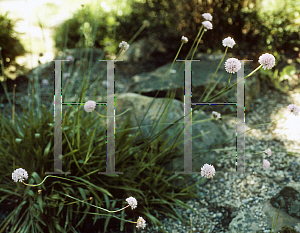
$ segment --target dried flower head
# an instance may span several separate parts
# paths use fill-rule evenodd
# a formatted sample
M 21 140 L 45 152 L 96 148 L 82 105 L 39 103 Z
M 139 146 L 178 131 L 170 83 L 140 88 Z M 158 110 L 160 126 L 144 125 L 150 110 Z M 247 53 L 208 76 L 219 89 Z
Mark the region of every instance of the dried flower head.
M 212 15 L 209 13 L 205 13 L 201 15 L 205 18 L 204 19 L 211 21 L 212 21 Z
M 188 41 L 187 37 L 182 36 L 181 40 L 182 42 L 183 43 L 187 43 Z
M 221 119 L 221 114 L 217 112 L 213 111 L 212 114 L 212 115 L 217 121 L 220 117 Z
M 241 67 L 241 64 L 239 60 L 235 58 L 229 58 L 225 63 L 225 68 L 227 72 L 235 74 L 233 73 L 237 72 Z
M 299 107 L 298 106 L 294 104 L 291 104 L 287 106 L 288 110 L 289 111 L 293 113 L 294 115 L 298 115 L 299 111 Z
M 212 28 L 212 23 L 208 21 L 204 21 L 203 23 L 202 21 L 203 26 L 207 29 L 212 29 L 213 27 Z
M 133 210 L 134 209 L 137 207 L 137 200 L 133 197 L 132 196 L 126 199 L 126 200 Z
M 127 42 L 123 41 L 119 44 L 119 47 L 124 50 L 127 50 L 129 48 L 129 44 Z
M 270 148 L 267 149 L 263 152 L 267 155 L 269 156 L 267 157 L 270 157 L 272 153 Z
M 229 46 L 227 47 L 234 48 L 232 47 L 236 44 L 233 38 L 229 37 L 225 38 L 222 42 L 223 46 L 225 47 Z
M 141 217 L 139 217 L 137 221 L 137 226 L 135 226 L 139 229 L 140 228 L 144 229 L 146 226 L 146 221 Z
M 264 159 L 263 160 L 263 167 L 265 170 L 269 168 L 270 166 L 270 162 L 268 160 Z
M 27 180 L 28 178 L 28 174 L 26 170 L 22 168 L 18 168 L 20 169 L 16 169 L 12 174 L 12 179 L 16 182 L 22 182 L 23 180 Z
M 272 54 L 266 53 L 264 54 L 259 57 L 259 62 L 262 66 L 263 65 L 264 70 L 267 69 L 272 69 L 275 65 L 275 58 Z
M 149 27 L 150 26 L 150 22 L 148 20 L 144 20 L 143 23 L 144 27 Z
M 85 111 L 87 112 L 91 112 L 95 109 L 96 105 L 96 102 L 94 101 L 90 101 L 90 100 L 86 102 L 84 106 Z
M 215 169 L 213 165 L 205 164 L 204 165 L 201 169 L 201 176 L 203 176 L 207 178 L 212 178 L 215 174 Z

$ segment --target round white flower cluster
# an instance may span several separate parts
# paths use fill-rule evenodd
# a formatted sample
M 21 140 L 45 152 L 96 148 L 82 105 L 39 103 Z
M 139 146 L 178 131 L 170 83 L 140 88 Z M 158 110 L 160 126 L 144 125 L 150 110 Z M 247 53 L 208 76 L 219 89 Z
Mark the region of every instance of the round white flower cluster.
M 212 178 L 215 174 L 215 169 L 213 165 L 205 164 L 204 165 L 201 169 L 201 176 L 203 176 L 207 178 Z
M 137 226 L 135 227 L 144 229 L 146 227 L 146 223 L 145 225 L 146 221 L 141 217 L 139 217 L 137 221 Z
M 269 168 L 270 166 L 270 162 L 268 160 L 264 159 L 263 160 L 263 167 L 265 170 Z
M 266 53 L 264 54 L 259 57 L 259 62 L 262 66 L 263 65 L 264 70 L 267 69 L 272 69 L 275 65 L 275 58 L 272 54 Z
M 221 114 L 217 112 L 213 111 L 212 114 L 212 115 L 216 120 L 220 118 L 221 118 Z
M 225 38 L 222 42 L 223 46 L 225 47 L 229 46 L 227 47 L 234 48 L 232 47 L 236 44 L 233 38 L 229 37 Z
M 204 21 L 203 23 L 202 21 L 203 26 L 207 29 L 212 29 L 213 28 L 212 23 L 208 21 Z
M 264 152 L 266 156 L 267 154 L 269 158 L 270 157 L 272 153 L 270 148 L 266 149 Z
M 137 200 L 133 197 L 132 196 L 126 199 L 126 200 L 133 210 L 134 209 L 137 207 Z
M 96 102 L 94 101 L 90 101 L 90 100 L 86 102 L 84 106 L 85 111 L 87 112 L 91 112 L 95 109 L 96 105 Z
M 205 13 L 201 15 L 207 20 L 212 21 L 212 15 L 209 13 Z
M 124 50 L 127 50 L 129 48 L 129 44 L 127 42 L 123 41 L 119 44 L 119 47 Z
M 235 74 L 233 73 L 237 72 L 240 68 L 241 70 L 241 64 L 239 60 L 235 58 L 229 58 L 225 63 L 225 68 L 227 72 Z
M 16 169 L 12 174 L 12 179 L 16 182 L 22 182 L 23 180 L 27 180 L 28 178 L 28 174 L 26 170 L 22 168 L 18 168 L 20 169 Z
M 183 43 L 187 43 L 188 41 L 187 37 L 182 36 L 181 40 L 182 42 Z
M 299 107 L 298 106 L 294 104 L 291 104 L 287 106 L 288 110 L 294 114 L 294 115 L 298 115 L 299 111 Z

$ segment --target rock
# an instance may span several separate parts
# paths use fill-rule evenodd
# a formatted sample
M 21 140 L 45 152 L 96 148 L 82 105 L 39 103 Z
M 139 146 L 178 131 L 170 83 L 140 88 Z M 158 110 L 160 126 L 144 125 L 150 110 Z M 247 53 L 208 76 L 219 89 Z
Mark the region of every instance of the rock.
M 162 88 L 157 97 L 166 97 L 168 90 L 176 91 L 175 98 L 184 102 L 184 62 L 175 62 L 165 82 L 163 82 L 170 68 L 172 63 L 169 63 L 151 72 L 138 74 L 132 77 L 132 84 L 129 89 L 133 92 L 152 97 L 154 97 L 162 84 Z M 196 61 L 192 63 L 192 102 L 197 103 L 205 90 L 214 74 L 214 73 L 220 62 L 222 57 L 203 54 L 199 54 L 199 57 L 194 60 L 201 58 L 201 61 Z M 250 111 L 250 105 L 253 100 L 258 97 L 260 89 L 260 85 L 256 72 L 245 80 L 245 105 L 246 111 Z M 210 95 L 211 97 L 220 92 L 221 89 L 225 87 L 229 78 L 229 74 L 225 71 L 224 63 L 228 57 L 228 55 L 224 60 L 214 78 L 210 84 L 210 88 L 207 88 L 205 95 L 202 99 L 202 101 L 212 86 L 220 80 L 215 89 Z M 231 102 L 236 102 L 236 86 L 234 86 L 231 92 L 210 102 L 218 103 Z M 245 76 L 251 72 L 253 67 L 245 62 Z M 237 79 L 237 74 L 232 75 L 230 83 L 233 84 Z M 232 105 L 232 110 L 236 109 L 236 106 Z
M 274 222 L 273 228 L 275 228 L 275 224 L 277 219 L 278 210 L 282 199 L 284 200 L 281 206 L 279 213 L 278 220 L 276 228 L 274 232 L 279 231 L 283 226 L 287 226 L 293 228 L 300 222 L 300 211 L 299 207 L 300 189 L 300 182 L 290 182 L 276 195 L 269 200 L 267 200 L 262 203 L 244 211 L 241 211 L 231 222 L 229 226 L 229 231 L 234 233 L 238 231 L 239 233 L 248 232 L 255 232 L 263 229 L 263 222 L 267 228 L 271 229 L 273 220 Z M 261 219 L 259 219 L 255 213 L 260 213 Z
M 130 45 L 129 49 L 122 53 L 120 57 L 120 60 L 124 60 L 126 62 L 137 62 L 141 60 L 145 60 L 150 61 L 154 59 L 157 60 L 156 57 L 164 57 L 163 55 L 167 53 L 167 49 L 165 47 L 163 42 L 158 39 L 153 37 L 153 36 L 148 37 L 150 38 L 146 37 L 141 39 L 135 42 Z
M 128 109 L 132 109 L 136 116 L 141 127 L 148 126 L 141 128 L 144 137 L 148 138 L 152 137 L 168 125 L 157 125 L 153 133 L 149 134 L 157 121 L 157 119 L 154 121 L 156 115 L 158 114 L 158 119 L 163 111 L 166 104 L 169 99 L 163 98 L 157 98 L 154 102 L 142 123 L 141 121 L 154 98 L 144 96 L 134 93 L 123 93 L 115 97 L 115 114 L 118 115 L 122 113 Z M 214 120 L 195 124 L 194 122 L 192 130 L 192 136 L 194 137 L 202 133 L 208 133 L 203 136 L 193 139 L 193 153 L 194 155 L 201 150 L 211 149 L 216 144 L 224 143 L 227 138 L 227 134 L 219 122 Z M 184 104 L 180 101 L 174 100 L 167 108 L 165 121 L 161 119 L 158 123 L 171 123 L 183 116 L 184 110 Z M 179 124 L 173 126 L 159 137 L 159 139 L 162 143 L 166 143 L 166 147 L 171 147 L 177 136 L 184 127 L 183 123 L 185 119 L 181 119 Z M 184 146 L 183 142 L 184 138 L 183 132 L 176 142 L 177 143 L 182 141 L 182 144 L 178 145 L 174 148 L 181 156 L 165 167 L 173 173 L 183 171 L 183 153 Z M 193 171 L 201 172 L 200 171 L 205 162 L 209 163 L 215 158 L 216 154 L 212 152 L 210 153 L 203 154 L 197 158 L 193 157 Z M 115 118 L 115 127 L 120 129 L 129 113 L 130 117 L 131 127 L 138 127 L 134 114 L 130 111 L 122 115 Z M 210 118 L 212 116 L 207 116 L 203 111 L 197 116 L 193 117 L 193 121 L 197 121 Z M 136 143 L 141 143 L 142 139 L 141 134 L 133 140 Z M 99 109 L 99 113 L 106 116 L 106 112 L 105 108 Z M 104 102 L 101 97 L 96 97 L 93 101 L 100 102 Z M 138 130 L 132 130 L 131 134 L 133 134 Z M 75 101 L 74 97 L 70 99 L 71 102 Z M 88 100 L 86 97 L 85 102 Z
M 283 188 L 275 197 L 271 198 L 270 202 L 274 208 L 279 208 L 280 205 L 282 200 L 281 210 L 294 218 L 298 219 L 299 223 L 300 221 L 300 183 L 295 182 L 291 182 Z

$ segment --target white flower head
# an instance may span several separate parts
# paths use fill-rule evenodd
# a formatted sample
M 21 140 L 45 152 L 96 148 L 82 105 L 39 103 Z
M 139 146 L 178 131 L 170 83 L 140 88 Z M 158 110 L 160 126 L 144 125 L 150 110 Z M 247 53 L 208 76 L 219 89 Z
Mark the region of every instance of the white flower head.
M 270 166 L 270 162 L 268 160 L 264 159 L 263 160 L 263 167 L 266 171 Z
M 204 21 L 203 23 L 202 21 L 203 26 L 207 29 L 212 29 L 213 28 L 212 23 L 208 21 Z
M 42 87 L 45 88 L 48 86 L 49 86 L 49 81 L 47 79 L 43 79 L 41 83 Z
M 298 223 L 298 226 L 295 226 L 295 230 L 299 233 L 300 233 L 300 223 Z
M 235 58 L 229 58 L 225 63 L 225 68 L 227 72 L 235 74 L 234 73 L 241 69 L 241 64 L 239 60 Z
M 127 50 L 129 48 L 129 44 L 127 42 L 123 41 L 119 44 L 119 47 L 124 50 Z
M 263 152 L 267 155 L 269 156 L 267 157 L 270 157 L 272 153 L 270 148 L 267 149 Z
M 205 18 L 204 19 L 211 21 L 212 21 L 212 15 L 209 13 L 205 13 L 201 15 Z
M 229 46 L 227 47 L 234 48 L 232 47 L 236 44 L 233 38 L 229 37 L 225 38 L 222 42 L 223 46 L 225 47 Z
M 87 112 L 91 112 L 95 109 L 96 105 L 96 102 L 94 101 L 90 101 L 90 100 L 86 102 L 84 106 L 85 111 Z
M 132 196 L 126 199 L 126 200 L 133 210 L 134 209 L 137 207 L 137 200 L 133 197 Z
M 212 115 L 216 120 L 220 118 L 221 118 L 221 114 L 217 112 L 213 111 L 212 114 Z
M 71 61 L 72 62 L 75 60 L 73 56 L 72 55 L 68 55 L 66 58 L 66 59 Z
M 137 226 L 135 226 L 139 229 L 140 228 L 144 229 L 146 226 L 146 221 L 141 217 L 139 217 L 137 221 Z
M 150 22 L 148 20 L 144 20 L 143 23 L 144 27 L 149 27 L 150 26 Z
M 182 42 L 183 43 L 187 43 L 188 41 L 187 37 L 182 36 L 181 40 Z
M 264 70 L 267 69 L 272 69 L 275 65 L 275 58 L 272 54 L 266 53 L 264 54 L 259 57 L 259 62 L 262 66 L 263 65 Z
M 294 115 L 298 115 L 299 111 L 299 107 L 298 106 L 294 104 L 291 104 L 287 106 L 288 110 L 289 111 L 293 113 Z
M 201 169 L 201 176 L 203 176 L 207 178 L 212 178 L 215 174 L 215 169 L 213 165 L 205 164 L 204 165 Z
M 26 170 L 22 168 L 18 168 L 20 169 L 16 169 L 12 174 L 12 179 L 16 182 L 22 182 L 23 180 L 27 180 L 28 178 L 28 174 Z

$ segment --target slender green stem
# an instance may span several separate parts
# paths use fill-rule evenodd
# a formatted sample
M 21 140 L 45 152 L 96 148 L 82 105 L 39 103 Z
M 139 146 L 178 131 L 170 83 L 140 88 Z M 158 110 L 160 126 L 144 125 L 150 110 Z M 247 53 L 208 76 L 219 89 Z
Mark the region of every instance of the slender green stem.
M 131 44 L 134 40 L 141 32 L 146 26 L 144 25 L 143 24 L 140 28 L 135 34 L 129 41 L 128 44 Z
M 229 79 L 227 84 L 225 88 L 226 90 L 229 84 L 231 79 L 232 73 L 230 73 Z
M 213 99 L 225 91 L 230 89 L 230 88 L 234 86 L 238 83 L 249 77 L 263 66 L 261 65 L 258 67 L 253 71 L 239 81 L 233 84 L 229 87 L 227 89 L 225 88 L 217 94 L 212 97 L 206 101 L 208 101 L 213 100 Z M 202 98 L 201 96 L 200 100 Z M 204 100 L 205 102 L 206 100 L 206 99 Z
M 66 180 L 81 184 L 82 184 L 86 185 L 84 183 L 76 181 L 66 178 L 57 176 L 49 175 L 45 177 L 43 181 L 39 184 L 34 185 L 30 184 L 27 184 L 22 181 L 23 184 L 25 185 L 34 187 L 42 185 L 48 177 L 53 177 Z
M 131 205 L 127 205 L 127 206 L 122 208 L 122 209 L 114 211 L 110 211 L 106 209 L 96 206 L 84 201 L 78 199 L 67 194 L 61 193 L 64 195 L 70 198 L 74 199 L 78 201 L 94 207 L 105 211 L 111 213 L 119 212 L 120 211 L 130 206 Z
M 193 60 L 193 58 L 199 43 L 200 43 L 202 37 L 205 31 L 204 29 L 202 32 L 202 33 L 199 39 L 198 40 L 196 47 L 195 47 L 192 55 L 191 60 Z M 202 29 L 203 29 L 203 24 L 202 27 L 200 29 L 198 34 L 196 38 L 197 38 L 201 30 Z
M 207 85 L 209 86 L 212 80 L 215 76 L 217 72 L 219 69 L 219 68 L 223 61 L 226 55 L 228 49 L 228 45 L 225 50 L 225 52 L 222 59 L 221 60 L 214 74 L 210 80 L 209 84 Z M 205 90 L 202 95 L 198 102 L 200 102 L 200 101 L 205 93 L 206 93 L 207 88 L 206 86 Z M 207 97 L 209 96 L 212 91 L 211 89 L 210 91 L 205 98 L 203 102 L 205 102 Z

